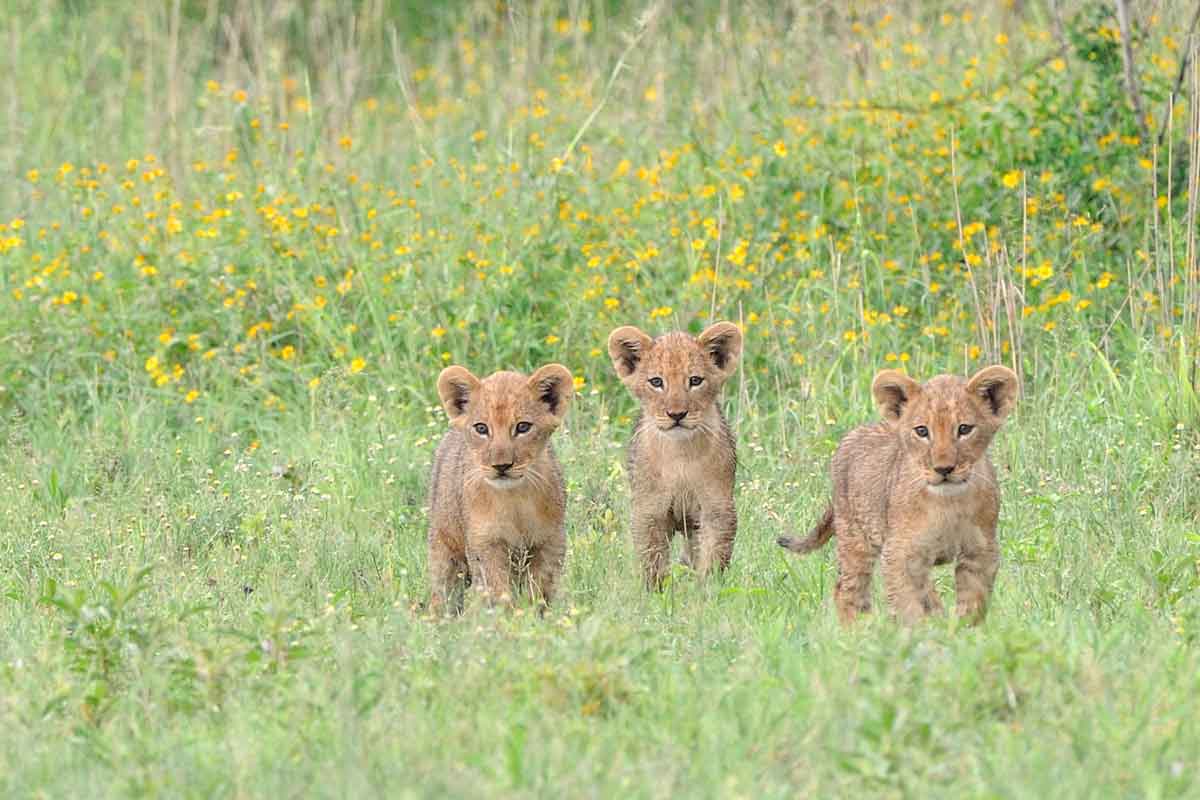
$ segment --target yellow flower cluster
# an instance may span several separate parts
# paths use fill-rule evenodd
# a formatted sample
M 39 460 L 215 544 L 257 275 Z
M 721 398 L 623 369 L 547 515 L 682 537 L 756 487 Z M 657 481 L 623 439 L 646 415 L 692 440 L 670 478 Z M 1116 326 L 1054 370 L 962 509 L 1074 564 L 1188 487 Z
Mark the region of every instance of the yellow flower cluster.
M 582 347 L 617 321 L 696 328 L 713 315 L 741 320 L 753 342 L 748 354 L 792 376 L 843 356 L 943 368 L 964 352 L 977 359 L 983 344 L 1070 330 L 1089 336 L 1110 323 L 1123 301 L 1177 318 L 1184 284 L 1176 274 L 1149 292 L 1113 290 L 1127 272 L 1121 248 L 1187 206 L 1156 183 L 1160 158 L 1132 126 L 1079 131 L 1072 80 L 1048 30 L 980 34 L 966 56 L 941 55 L 923 35 L 965 35 L 981 23 L 972 11 L 935 17 L 931 32 L 882 10 L 853 23 L 868 77 L 834 98 L 796 88 L 794 56 L 765 30 L 750 27 L 731 34 L 758 43 L 765 58 L 761 80 L 777 94 L 755 127 L 723 121 L 752 119 L 749 99 L 730 74 L 691 94 L 681 65 L 644 80 L 619 72 L 634 102 L 620 104 L 600 92 L 592 60 L 567 47 L 518 90 L 506 84 L 500 43 L 460 33 L 442 58 L 414 65 L 402 76 L 411 95 L 369 97 L 322 129 L 324 110 L 293 75 L 254 89 L 207 80 L 195 105 L 225 116 L 216 133 L 181 156 L 111 150 L 109 161 L 20 165 L 21 214 L 0 225 L 4 312 L 53 350 L 102 354 L 93 366 L 119 386 L 129 375 L 188 405 L 218 392 L 245 391 L 258 407 L 278 411 L 316 396 L 322 380 L 385 381 L 429 370 L 452 358 L 531 361 L 530 347 L 560 350 L 588 365 L 587 380 L 607 379 L 604 353 Z M 544 22 L 553 40 L 607 46 L 584 18 Z M 1146 43 L 1157 63 L 1178 67 L 1178 54 L 1157 31 Z M 1157 244 L 1137 253 L 1145 268 L 1170 269 L 1177 259 Z M 880 75 L 901 75 L 896 102 L 877 102 Z M 535 332 L 519 346 L 498 332 L 507 326 Z M 997 312 L 1002 300 L 1019 304 L 1014 322 Z M 1073 149 L 1048 141 L 1069 134 Z M 1014 74 L 1014 58 L 1033 66 Z

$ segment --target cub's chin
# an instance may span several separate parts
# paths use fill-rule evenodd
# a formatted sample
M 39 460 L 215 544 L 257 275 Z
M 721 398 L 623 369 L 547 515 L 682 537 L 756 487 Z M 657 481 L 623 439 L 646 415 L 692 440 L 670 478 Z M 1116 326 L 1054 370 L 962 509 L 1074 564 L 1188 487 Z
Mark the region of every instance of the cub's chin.
M 681 426 L 673 426 L 666 428 L 659 428 L 659 434 L 668 439 L 680 441 L 690 439 L 695 433 L 694 429 Z
M 505 476 L 503 477 L 489 477 L 485 479 L 486 484 L 494 489 L 503 490 L 509 490 L 519 487 L 523 482 L 523 476 Z
M 928 492 L 936 496 L 947 497 L 959 495 L 967 491 L 969 484 L 965 481 L 944 481 L 937 483 L 931 483 L 927 484 L 926 488 Z

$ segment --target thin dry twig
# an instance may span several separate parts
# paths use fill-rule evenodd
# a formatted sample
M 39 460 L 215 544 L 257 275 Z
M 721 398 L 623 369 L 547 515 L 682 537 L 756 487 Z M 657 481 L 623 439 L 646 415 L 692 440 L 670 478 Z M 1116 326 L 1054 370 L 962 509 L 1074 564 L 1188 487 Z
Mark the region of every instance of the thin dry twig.
M 417 134 L 417 145 L 425 159 L 430 157 L 424 142 L 429 137 L 419 110 L 410 92 L 404 77 L 404 72 L 398 35 L 394 25 L 390 30 L 391 47 L 396 81 L 404 98 L 410 119 Z
M 951 160 L 952 186 L 959 243 L 973 296 L 976 313 L 977 324 L 981 336 L 984 335 L 985 319 L 982 308 L 978 286 L 974 271 L 969 261 L 966 247 L 958 187 L 958 179 L 956 165 L 956 157 L 957 143 L 956 132 L 952 129 L 950 150 Z
M 638 45 L 649 29 L 657 11 L 656 7 L 651 7 L 638 18 L 635 31 L 628 44 L 617 60 L 606 84 L 600 100 L 585 120 L 560 157 L 563 164 L 569 160 L 580 140 L 607 103 L 617 79 L 625 67 L 626 60 Z
M 1191 99 L 1189 111 L 1188 140 L 1189 144 L 1187 186 L 1187 212 L 1185 220 L 1185 268 L 1187 272 L 1186 278 L 1190 289 L 1191 271 L 1196 259 L 1195 217 L 1197 210 L 1196 190 L 1200 180 L 1200 165 L 1196 161 L 1197 149 L 1200 143 L 1197 139 L 1197 112 L 1196 101 L 1197 91 L 1195 70 L 1194 68 L 1191 83 Z M 1193 309 L 1184 308 L 1185 325 Z
M 1190 121 L 1189 132 L 1190 148 L 1188 168 L 1188 200 L 1187 207 L 1184 291 L 1183 305 L 1184 311 L 1183 324 L 1184 336 L 1191 330 L 1193 324 L 1197 325 L 1197 341 L 1200 342 L 1200 311 L 1196 307 L 1200 300 L 1197 290 L 1197 242 L 1196 219 L 1200 201 L 1200 129 L 1200 66 L 1193 60 L 1191 72 Z
M 718 231 L 716 247 L 716 252 L 714 260 L 714 273 L 710 304 L 709 318 L 710 324 L 715 318 L 716 299 L 720 276 L 722 246 L 723 238 L 723 223 L 724 219 L 723 206 L 723 196 L 718 196 L 718 215 L 717 219 Z
M 1150 139 L 1139 84 L 1137 80 L 1134 64 L 1134 57 L 1132 49 L 1132 37 L 1126 0 L 1115 0 L 1116 13 L 1122 41 L 1122 57 L 1124 76 L 1127 92 L 1136 116 L 1136 123 L 1144 141 Z
M 1181 61 L 1179 70 L 1165 110 L 1157 141 L 1160 148 L 1167 133 L 1167 116 L 1170 112 L 1173 101 L 1178 96 L 1187 73 L 1187 69 L 1192 57 L 1194 48 L 1193 39 L 1197 25 L 1200 21 L 1200 2 L 1198 2 L 1192 17 L 1185 40 L 1185 46 L 1184 55 Z

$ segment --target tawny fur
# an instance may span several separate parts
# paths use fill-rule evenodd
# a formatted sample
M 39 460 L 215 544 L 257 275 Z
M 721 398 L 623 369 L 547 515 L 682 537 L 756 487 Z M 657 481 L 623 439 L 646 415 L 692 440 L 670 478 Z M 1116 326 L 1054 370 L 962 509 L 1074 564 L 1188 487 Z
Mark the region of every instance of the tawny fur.
M 876 376 L 872 390 L 885 422 L 859 427 L 844 436 L 831 462 L 833 497 L 821 520 L 805 540 L 782 537 L 778 544 L 800 554 L 814 551 L 836 535 L 838 570 L 834 599 L 840 619 L 845 623 L 870 610 L 870 587 L 875 563 L 880 557 L 888 607 L 900 620 L 911 623 L 943 608 L 930 576 L 932 566 L 955 562 L 957 614 L 973 622 L 984 618 L 998 565 L 996 532 L 1000 496 L 987 448 L 1016 401 L 1019 383 L 1015 374 L 1002 365 L 984 368 L 968 380 L 943 374 L 921 385 L 902 373 L 889 369 Z
M 548 439 L 564 417 L 574 391 L 572 376 L 564 366 L 553 364 L 540 368 L 531 378 L 512 372 L 498 372 L 481 381 L 459 365 L 446 368 L 438 378 L 438 391 L 452 426 L 440 443 L 434 456 L 429 503 L 428 565 L 431 588 L 431 611 L 461 611 L 466 587 L 473 586 L 493 601 L 510 601 L 521 587 L 537 602 L 548 605 L 554 597 L 566 553 L 564 522 L 566 496 L 562 472 Z
M 631 536 L 647 587 L 660 588 L 670 565 L 671 540 L 676 533 L 683 536 L 683 561 L 703 575 L 724 569 L 730 561 L 737 525 L 734 492 L 736 453 L 734 437 L 718 404 L 721 387 L 734 371 L 742 349 L 742 334 L 734 324 L 723 322 L 715 324 L 696 337 L 677 331 L 653 339 L 633 326 L 620 327 L 610 334 L 608 346 L 616 373 L 642 406 L 627 454 L 632 500 Z

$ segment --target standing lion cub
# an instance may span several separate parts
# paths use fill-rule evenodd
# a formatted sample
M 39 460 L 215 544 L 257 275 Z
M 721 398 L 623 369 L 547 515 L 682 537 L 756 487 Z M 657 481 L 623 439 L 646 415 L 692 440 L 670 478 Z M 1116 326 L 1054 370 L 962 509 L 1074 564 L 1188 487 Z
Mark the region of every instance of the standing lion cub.
M 647 587 L 660 588 L 669 565 L 671 537 L 678 532 L 684 536 L 683 560 L 703 575 L 724 568 L 730 560 L 737 524 L 734 496 L 736 457 L 734 437 L 718 405 L 719 390 L 734 370 L 742 350 L 742 333 L 732 322 L 718 322 L 695 337 L 683 332 L 672 332 L 654 339 L 633 326 L 619 327 L 610 334 L 608 348 L 616 373 L 642 406 L 627 455 L 632 498 L 632 536 Z
M 435 452 L 430 490 L 429 563 L 432 611 L 461 611 L 465 587 L 473 586 L 493 600 L 511 599 L 520 585 L 527 585 L 531 597 L 547 606 L 551 601 L 564 563 L 566 544 L 564 528 L 565 494 L 563 475 L 548 439 L 562 421 L 575 391 L 572 376 L 564 366 L 553 364 L 541 367 L 530 378 L 513 372 L 497 372 L 481 381 L 460 365 L 446 368 L 438 377 L 438 393 L 452 425 Z
M 994 469 L 985 451 L 1017 400 L 1018 376 L 1003 366 L 989 366 L 968 379 L 941 374 L 922 385 L 899 371 L 885 370 L 876 376 L 871 390 L 886 423 L 858 427 L 843 438 L 832 460 L 833 501 L 806 539 L 780 538 L 778 544 L 800 554 L 815 551 L 836 534 L 838 566 L 834 603 L 844 624 L 870 609 L 870 587 L 875 560 L 881 556 L 887 603 L 900 620 L 910 623 L 942 609 L 941 601 L 931 581 L 931 567 L 956 561 L 956 606 L 958 615 L 975 622 L 983 619 L 999 562 L 996 535 L 999 501 Z

